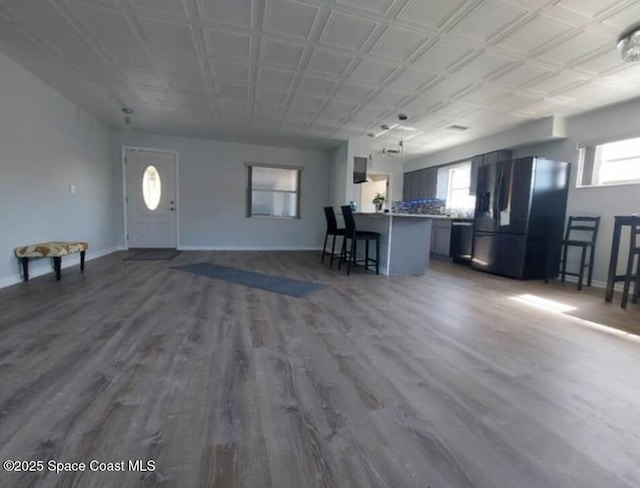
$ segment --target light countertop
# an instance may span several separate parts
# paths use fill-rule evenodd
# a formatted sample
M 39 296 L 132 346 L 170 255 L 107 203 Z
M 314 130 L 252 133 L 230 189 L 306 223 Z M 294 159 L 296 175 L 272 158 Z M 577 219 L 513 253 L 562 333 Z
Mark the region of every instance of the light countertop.
M 358 216 L 377 217 L 386 217 L 411 218 L 417 218 L 440 219 L 456 219 L 459 217 L 453 217 L 445 215 L 433 214 L 408 214 L 402 213 L 364 212 L 357 212 L 353 214 Z

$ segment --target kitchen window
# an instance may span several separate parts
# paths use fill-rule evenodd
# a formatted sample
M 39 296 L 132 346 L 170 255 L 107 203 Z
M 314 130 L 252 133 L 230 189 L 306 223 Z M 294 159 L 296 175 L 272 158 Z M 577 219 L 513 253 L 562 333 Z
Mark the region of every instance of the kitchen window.
M 253 163 L 247 163 L 248 175 L 247 196 L 247 217 L 263 217 L 300 218 L 300 184 L 301 168 Z
M 578 187 L 601 186 L 628 184 L 640 184 L 640 138 L 634 138 L 595 145 L 580 147 L 580 173 L 578 179 Z
M 447 209 L 471 209 L 475 208 L 475 196 L 469 195 L 471 182 L 471 162 L 469 161 L 448 168 L 448 182 L 446 202 Z

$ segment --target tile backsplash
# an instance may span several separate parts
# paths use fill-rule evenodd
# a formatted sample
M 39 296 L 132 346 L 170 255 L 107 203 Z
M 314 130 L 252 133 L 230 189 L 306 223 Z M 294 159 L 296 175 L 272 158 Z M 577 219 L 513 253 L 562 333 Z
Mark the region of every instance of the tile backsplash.
M 446 200 L 434 198 L 434 199 L 415 200 L 405 201 L 392 201 L 392 212 L 395 213 L 420 214 L 445 214 Z
M 472 218 L 474 214 L 474 209 L 450 209 L 446 207 L 446 199 L 441 199 L 434 198 L 427 199 L 404 201 L 393 201 L 391 204 L 391 213 L 439 215 L 445 215 L 458 218 Z

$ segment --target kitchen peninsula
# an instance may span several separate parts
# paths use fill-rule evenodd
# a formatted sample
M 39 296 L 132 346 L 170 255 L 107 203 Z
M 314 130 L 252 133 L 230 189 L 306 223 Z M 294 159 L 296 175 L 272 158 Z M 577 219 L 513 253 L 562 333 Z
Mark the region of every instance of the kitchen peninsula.
M 448 218 L 443 215 L 394 213 L 354 213 L 357 229 L 377 232 L 381 234 L 380 245 L 380 273 L 387 275 L 422 275 L 428 266 L 429 262 L 431 236 L 433 219 Z

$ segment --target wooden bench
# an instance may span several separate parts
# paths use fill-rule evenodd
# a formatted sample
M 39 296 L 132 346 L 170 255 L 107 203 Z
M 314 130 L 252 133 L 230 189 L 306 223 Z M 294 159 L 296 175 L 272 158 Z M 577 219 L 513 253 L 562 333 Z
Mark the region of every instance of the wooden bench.
M 23 275 L 25 283 L 29 279 L 28 264 L 30 258 L 38 258 L 49 257 L 53 258 L 55 273 L 56 271 L 56 279 L 59 281 L 61 277 L 61 257 L 69 254 L 80 253 L 80 269 L 84 272 L 85 256 L 88 246 L 88 242 L 48 242 L 24 246 L 15 248 L 15 255 L 22 262 Z

